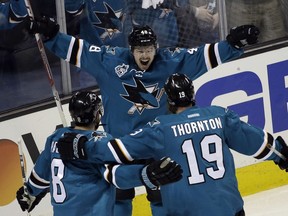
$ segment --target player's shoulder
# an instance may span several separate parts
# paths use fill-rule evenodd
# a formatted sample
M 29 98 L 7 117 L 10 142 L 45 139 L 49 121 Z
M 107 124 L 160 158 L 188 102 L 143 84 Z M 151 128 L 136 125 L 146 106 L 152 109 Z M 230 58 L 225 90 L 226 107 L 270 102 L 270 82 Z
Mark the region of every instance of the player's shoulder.
M 227 108 L 217 105 L 210 105 L 212 106 L 207 106 L 206 109 L 209 109 L 221 112 L 225 112 L 225 111 Z
M 112 135 L 104 131 L 92 131 L 88 133 L 87 136 L 89 140 L 93 140 L 94 142 L 97 141 L 105 141 L 109 140 L 113 138 Z
M 105 53 L 111 56 L 128 57 L 130 54 L 131 53 L 129 48 L 128 48 L 117 46 L 116 46 L 105 45 L 101 46 L 102 51 L 105 51 Z
M 203 109 L 209 110 L 209 112 L 217 114 L 224 115 L 226 114 L 228 109 L 224 107 L 217 105 L 210 105 L 212 106 L 208 106 Z
M 173 47 L 169 47 L 167 48 L 158 48 L 157 53 L 162 59 L 171 59 L 188 54 L 192 55 L 198 51 L 198 48 L 189 48 Z
M 53 131 L 52 136 L 57 136 L 57 135 L 61 136 L 63 134 L 67 132 L 71 132 L 70 127 L 59 127 L 61 128 L 56 128 L 54 132 Z
M 177 115 L 173 114 L 163 114 L 165 115 L 160 115 L 156 117 L 153 121 L 149 122 L 150 125 L 154 127 L 165 127 L 165 125 L 170 124 L 172 123 L 170 122 L 179 121 L 176 119 L 178 119 Z
M 210 113 L 216 115 L 225 116 L 229 118 L 238 118 L 238 114 L 232 110 L 226 107 L 219 106 L 215 105 L 213 105 L 206 107 L 207 111 L 208 109 Z
M 47 137 L 47 142 L 49 143 L 53 143 L 51 142 L 57 141 L 62 137 L 63 137 L 65 133 L 73 132 L 70 127 L 60 127 L 62 128 L 58 128 L 51 134 Z

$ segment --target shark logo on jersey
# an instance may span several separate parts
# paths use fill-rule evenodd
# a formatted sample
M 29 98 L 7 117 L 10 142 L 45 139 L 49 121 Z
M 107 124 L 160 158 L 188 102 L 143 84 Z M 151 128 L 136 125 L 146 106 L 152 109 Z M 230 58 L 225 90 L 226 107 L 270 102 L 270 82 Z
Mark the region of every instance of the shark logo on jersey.
M 100 28 L 104 30 L 104 32 L 100 37 L 103 41 L 108 37 L 111 39 L 115 36 L 123 31 L 123 24 L 126 14 L 121 11 L 123 10 L 115 11 L 114 11 L 110 5 L 105 2 L 103 4 L 105 5 L 106 11 L 107 12 L 100 12 L 94 11 L 95 16 L 100 20 L 100 23 L 97 23 L 93 22 L 93 25 L 98 28 Z
M 140 115 L 145 109 L 152 109 L 159 108 L 159 102 L 164 92 L 164 91 L 163 87 L 159 92 L 158 83 L 153 85 L 145 86 L 138 78 L 134 77 L 134 81 L 135 85 L 134 86 L 126 84 L 122 84 L 127 93 L 127 95 L 121 95 L 122 97 L 133 104 L 131 108 L 128 110 L 128 114 L 133 114 L 137 110 Z
M 129 66 L 130 65 L 126 65 L 123 63 L 122 65 L 118 65 L 115 69 L 115 71 L 118 76 L 118 77 L 122 77 L 123 75 L 127 73 Z

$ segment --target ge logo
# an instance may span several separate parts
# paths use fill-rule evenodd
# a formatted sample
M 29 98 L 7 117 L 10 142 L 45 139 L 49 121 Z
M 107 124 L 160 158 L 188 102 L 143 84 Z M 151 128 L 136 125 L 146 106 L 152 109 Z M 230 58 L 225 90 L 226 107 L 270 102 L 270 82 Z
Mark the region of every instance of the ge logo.
M 288 91 L 285 82 L 288 75 L 288 60 L 279 62 L 273 64 L 267 65 L 267 74 L 262 72 L 258 75 L 251 71 L 245 71 L 225 77 L 223 77 L 205 83 L 197 90 L 196 97 L 197 104 L 203 106 L 210 106 L 216 98 L 221 98 L 220 102 L 226 103 L 228 101 L 234 101 L 226 106 L 224 106 L 239 114 L 240 118 L 244 116 L 248 118 L 248 123 L 256 125 L 264 129 L 266 120 L 271 118 L 273 133 L 284 131 L 288 129 L 288 113 L 287 109 L 288 95 Z

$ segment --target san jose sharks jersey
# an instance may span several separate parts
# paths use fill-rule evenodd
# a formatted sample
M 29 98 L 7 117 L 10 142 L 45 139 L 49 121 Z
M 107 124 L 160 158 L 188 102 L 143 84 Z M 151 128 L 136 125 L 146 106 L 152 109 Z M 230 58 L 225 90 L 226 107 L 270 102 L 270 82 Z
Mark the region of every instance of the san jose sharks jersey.
M 17 24 L 23 21 L 23 20 L 27 15 L 27 11 L 24 1 L 9 0 L 11 1 L 9 1 L 5 3 L 0 3 L 0 30 L 8 29 L 12 28 Z
M 235 176 L 235 167 L 232 154 L 230 148 L 242 154 L 248 155 L 260 160 L 272 160 L 279 162 L 280 158 L 267 147 L 268 143 L 279 151 L 281 147 L 277 140 L 275 141 L 271 135 L 259 128 L 250 125 L 241 121 L 238 115 L 231 111 L 221 107 L 215 106 L 200 108 L 196 106 L 177 114 L 163 115 L 158 117 L 144 127 L 130 134 L 118 139 L 112 140 L 107 144 L 101 143 L 86 142 L 85 148 L 90 161 L 101 159 L 101 155 L 105 155 L 105 159 L 111 156 L 110 161 L 114 158 L 121 163 L 141 158 L 149 158 L 153 157 L 157 159 L 163 156 L 168 156 L 180 164 L 183 170 L 183 177 L 180 181 L 167 185 L 161 186 L 161 192 L 163 204 L 166 211 L 166 215 L 189 216 L 233 216 L 243 208 L 243 201 L 238 190 L 237 180 Z
M 79 37 L 91 43 L 97 44 L 98 46 L 102 45 L 106 45 L 128 47 L 127 39 L 127 35 L 132 28 L 131 22 L 127 17 L 127 9 L 125 0 L 117 0 L 119 1 L 107 0 L 104 1 L 100 0 L 65 0 L 65 6 L 66 12 L 76 19 L 77 15 L 80 18 L 76 20 L 79 30 Z
M 158 116 L 167 112 L 166 105 L 167 96 L 165 95 L 163 86 L 167 78 L 172 74 L 177 72 L 186 74 L 193 80 L 197 78 L 209 70 L 225 62 L 238 57 L 243 53 L 243 50 L 238 50 L 229 45 L 227 41 L 223 41 L 215 44 L 207 44 L 198 48 L 189 49 L 181 48 L 170 49 L 166 48 L 159 48 L 150 69 L 146 71 L 139 70 L 136 64 L 129 48 L 102 46 L 100 47 L 90 44 L 84 40 L 60 33 L 58 33 L 53 39 L 46 42 L 46 47 L 59 57 L 64 59 L 82 69 L 92 75 L 96 80 L 100 88 L 104 108 L 105 112 L 102 118 L 102 122 L 106 131 L 116 137 L 122 136 L 144 125 Z
M 54 216 L 61 216 L 65 215 L 74 216 L 84 216 L 105 215 L 109 216 L 113 215 L 113 208 L 115 201 L 115 187 L 126 189 L 142 185 L 140 175 L 143 165 L 116 165 L 114 159 L 114 165 L 105 164 L 99 160 L 93 163 L 89 163 L 85 160 L 72 162 L 62 161 L 57 149 L 57 140 L 66 132 L 84 133 L 90 141 L 105 142 L 111 139 L 110 135 L 103 132 L 77 130 L 70 128 L 63 128 L 57 130 L 50 136 L 47 139 L 44 150 L 37 160 L 28 180 L 28 187 L 32 195 L 36 195 L 45 190 L 50 189 L 51 199 L 51 203 L 53 207 Z
M 133 26 L 142 25 L 146 24 L 152 27 L 158 37 L 158 43 L 160 47 L 168 47 L 176 46 L 178 42 L 178 32 L 177 21 L 172 7 L 170 7 L 163 2 L 162 7 L 143 9 L 142 6 L 142 0 L 120 0 L 116 1 L 110 0 L 101 1 L 87 0 L 65 0 L 65 8 L 70 13 L 77 11 L 84 6 L 85 10 L 85 15 L 79 20 L 80 38 L 85 39 L 85 40 L 98 45 L 108 45 L 113 46 L 128 47 L 128 42 L 127 38 L 132 29 Z
M 128 47 L 127 38 L 127 34 L 131 29 L 131 25 L 127 25 L 127 22 L 131 22 L 127 18 L 127 13 L 126 0 L 120 0 L 116 1 L 111 0 L 99 1 L 88 0 L 86 2 L 89 13 L 88 14 L 89 19 L 93 26 L 97 31 L 100 38 L 103 44 L 107 45 L 114 46 Z M 125 29 L 128 28 L 130 29 Z

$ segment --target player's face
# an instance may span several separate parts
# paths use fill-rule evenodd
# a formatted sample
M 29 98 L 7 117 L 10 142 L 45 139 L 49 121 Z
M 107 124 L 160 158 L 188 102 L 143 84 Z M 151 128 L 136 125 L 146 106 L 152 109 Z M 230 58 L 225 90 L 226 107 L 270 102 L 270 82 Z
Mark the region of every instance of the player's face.
M 147 70 L 153 62 L 156 51 L 156 50 L 155 46 L 151 45 L 149 46 L 136 46 L 133 51 L 133 55 L 136 63 L 141 70 Z

